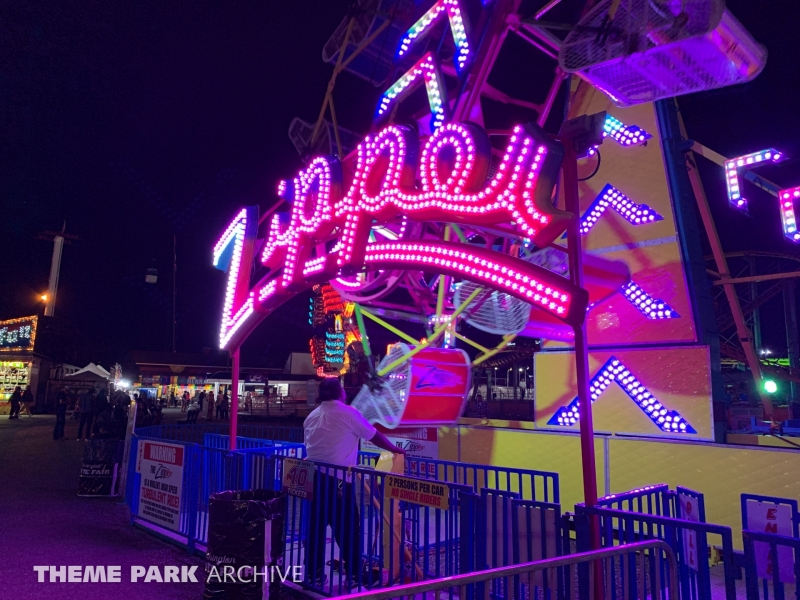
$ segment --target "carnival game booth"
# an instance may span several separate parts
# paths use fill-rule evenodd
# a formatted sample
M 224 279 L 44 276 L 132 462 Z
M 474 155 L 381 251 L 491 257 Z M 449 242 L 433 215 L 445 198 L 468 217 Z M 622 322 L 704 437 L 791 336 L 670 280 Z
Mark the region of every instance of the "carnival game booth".
M 361 347 L 368 370 L 353 405 L 384 428 L 437 427 L 439 460 L 501 469 L 536 469 L 559 474 L 560 503 L 577 510 L 559 551 L 610 549 L 647 531 L 670 542 L 677 561 L 669 591 L 685 598 L 712 597 L 708 560 L 721 555 L 725 597 L 736 597 L 736 545 L 745 551 L 743 565 L 763 564 L 764 530 L 781 549 L 800 547 L 796 523 L 797 451 L 728 446 L 715 432 L 714 401 L 724 400 L 719 351 L 742 356 L 760 390 L 765 368 L 755 351 L 697 168 L 700 158 L 718 163 L 730 211 L 746 211 L 753 168 L 782 161 L 786 154 L 771 147 L 728 158 L 688 139 L 675 96 L 751 81 L 763 69 L 767 54 L 719 0 L 672 3 L 597 2 L 569 27 L 541 20 L 558 2 L 527 15 L 517 1 L 477 2 L 442 0 L 394 15 L 404 24 L 395 45 L 396 80 L 389 81 L 377 103 L 372 126 L 355 147 L 345 148 L 338 134 L 321 153 L 315 139 L 329 111 L 336 135 L 333 83 L 386 30 L 377 16 L 395 3 L 364 8 L 339 31 L 339 58 L 300 172 L 280 182 L 273 204 L 238 209 L 213 248 L 213 266 L 227 273 L 218 345 L 233 355 L 232 386 L 238 392 L 240 345 L 282 304 L 320 285 L 321 302 L 312 301 L 310 315 L 323 374 L 338 375 L 348 330 Z M 541 351 L 534 355 L 533 421 L 462 418 L 473 370 L 521 337 L 542 339 Z M 720 344 L 702 252 L 697 213 L 712 248 L 717 284 L 724 288 L 740 347 Z M 497 567 L 543 556 L 502 545 L 513 523 L 491 517 L 492 533 L 480 532 L 502 546 L 477 567 Z M 780 199 L 775 214 L 787 244 L 800 243 L 793 211 L 799 189 L 759 185 Z M 497 493 L 481 492 L 480 512 L 509 501 L 507 514 L 519 514 L 522 486 L 508 481 Z M 370 347 L 367 323 L 390 330 L 398 341 L 379 362 Z M 460 323 L 496 336 L 492 344 L 472 340 Z M 535 82 L 520 76 L 522 65 L 547 66 Z M 776 525 L 744 515 L 775 515 L 782 512 L 781 540 Z M 748 568 L 748 596 L 766 570 Z M 381 481 L 378 486 L 416 491 L 413 483 Z M 232 413 L 229 448 L 237 450 L 236 411 Z M 426 336 L 411 335 L 404 321 L 423 325 Z M 411 568 L 412 578 L 428 578 L 427 565 Z M 398 491 L 397 496 L 419 507 L 416 495 Z M 669 553 L 654 549 L 649 555 L 670 562 Z M 325 313 L 325 296 L 342 307 Z M 360 41 L 354 48 L 349 35 L 357 28 Z M 527 50 L 506 44 L 513 35 Z M 773 414 L 769 398 L 763 397 L 765 414 Z M 771 582 L 779 597 L 782 579 Z M 250 279 L 258 262 L 260 280 Z
M 37 316 L 0 321 L 0 414 L 8 414 L 10 410 L 9 400 L 14 390 L 18 385 L 23 391 L 29 386 L 37 390 L 40 361 L 33 353 L 36 335 Z

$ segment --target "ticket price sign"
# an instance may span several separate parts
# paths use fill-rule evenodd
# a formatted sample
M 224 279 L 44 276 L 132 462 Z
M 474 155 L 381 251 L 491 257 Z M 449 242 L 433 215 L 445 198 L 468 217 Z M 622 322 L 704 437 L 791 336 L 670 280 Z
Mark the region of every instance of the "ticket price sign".
M 141 441 L 139 445 L 139 451 L 137 463 L 137 472 L 141 475 L 138 516 L 174 531 L 180 530 L 180 513 L 182 490 L 183 471 L 185 460 L 184 446 L 160 442 Z
M 390 474 L 385 477 L 384 494 L 386 499 L 408 501 L 423 506 L 445 510 L 449 508 L 449 486 L 440 482 L 412 478 Z
M 287 494 L 308 500 L 313 499 L 314 479 L 315 466 L 313 462 L 295 459 L 284 459 L 283 464 L 283 472 L 282 485 L 283 489 Z

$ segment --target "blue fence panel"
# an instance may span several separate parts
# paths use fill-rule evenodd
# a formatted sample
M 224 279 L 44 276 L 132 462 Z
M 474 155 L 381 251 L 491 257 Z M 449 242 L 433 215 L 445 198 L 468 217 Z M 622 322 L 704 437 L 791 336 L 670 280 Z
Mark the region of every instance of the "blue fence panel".
M 406 474 L 410 476 L 428 478 L 451 483 L 470 486 L 477 495 L 484 488 L 517 493 L 523 499 L 559 503 L 559 473 L 551 472 L 511 468 L 406 456 Z
M 400 582 L 443 577 L 457 573 L 462 563 L 460 543 L 464 518 L 462 505 L 466 498 L 474 496 L 469 486 L 454 484 L 448 486 L 447 507 L 435 507 L 387 497 L 385 491 L 386 478 L 393 474 L 358 467 L 348 468 L 316 462 L 315 468 L 313 500 L 307 500 L 290 496 L 288 503 L 286 564 L 304 564 L 307 575 L 306 586 L 320 593 L 331 594 L 349 592 L 359 587 L 371 588 Z M 327 544 L 321 532 L 321 525 L 330 525 L 336 544 Z M 277 480 L 281 479 L 284 459 L 277 457 Z M 312 555 L 305 554 L 312 548 L 318 548 Z
M 674 510 L 670 491 L 668 484 L 657 484 L 617 494 L 612 494 L 598 499 L 596 506 L 639 513 L 673 517 L 677 516 Z
M 758 598 L 758 583 L 752 584 L 758 577 L 760 570 L 756 564 L 756 556 L 768 552 L 766 560 L 772 562 L 767 568 L 773 570 L 773 577 L 761 577 L 761 588 L 765 599 L 769 598 L 770 583 L 776 599 L 784 595 L 783 585 L 786 581 L 780 581 L 779 573 L 771 565 L 792 562 L 792 548 L 796 547 L 784 541 L 772 541 L 768 548 L 761 542 L 757 540 L 757 534 L 763 533 L 783 538 L 799 538 L 800 516 L 798 500 L 752 494 L 741 494 L 742 533 L 748 532 L 752 541 L 750 555 L 754 564 L 746 563 L 748 577 L 747 586 L 749 599 L 751 595 L 751 586 L 755 585 L 755 598 Z M 764 520 L 750 518 L 754 509 L 763 503 L 774 505 L 774 513 L 767 509 Z M 783 516 L 777 512 L 790 511 L 791 526 L 789 531 L 779 531 L 778 528 Z M 784 576 L 789 568 L 781 564 Z M 800 599 L 800 592 L 796 592 L 796 597 Z M 746 560 L 748 560 L 746 547 Z M 765 560 L 759 557 L 759 561 Z
M 709 562 L 709 535 L 715 535 L 721 538 L 725 593 L 726 600 L 736 600 L 735 582 L 736 576 L 731 528 L 724 526 L 655 515 L 605 508 L 576 505 L 575 525 L 578 551 L 587 551 L 591 546 L 589 519 L 596 518 L 599 522 L 602 548 L 651 539 L 661 539 L 671 547 L 676 556 L 680 573 L 686 573 L 685 569 L 696 569 L 697 575 L 692 581 L 682 579 L 680 597 L 684 600 L 712 600 L 712 595 Z M 622 597 L 636 598 L 637 581 L 625 578 L 621 580 L 611 586 L 613 593 L 610 600 Z M 693 558 L 687 554 L 681 540 L 690 534 L 695 542 L 696 554 Z M 620 565 L 617 573 L 635 572 L 634 565 Z M 653 577 L 666 575 L 651 570 L 649 575 Z M 622 589 L 623 597 L 615 592 Z M 628 557 L 631 562 L 635 557 Z
M 448 484 L 449 495 L 446 507 L 427 506 L 385 496 L 385 482 L 389 474 L 371 469 L 379 457 L 378 453 L 359 453 L 359 467 L 347 468 L 317 463 L 313 501 L 290 496 L 287 503 L 286 534 L 286 564 L 306 565 L 306 586 L 326 595 L 398 582 L 435 578 L 472 571 L 488 564 L 511 564 L 517 555 L 525 554 L 513 532 L 521 530 L 513 511 L 553 511 L 557 504 L 535 501 L 535 497 L 558 499 L 558 476 L 554 473 L 411 458 L 406 462 L 406 476 L 422 470 L 426 479 L 441 478 Z M 131 513 L 136 515 L 140 480 L 135 468 L 139 445 L 149 438 L 183 444 L 186 456 L 179 532 L 189 550 L 208 541 L 209 497 L 221 491 L 260 488 L 280 491 L 284 459 L 305 457 L 305 447 L 300 443 L 270 440 L 260 437 L 238 436 L 237 452 L 228 451 L 229 439 L 225 425 L 140 427 L 132 437 L 127 489 Z M 305 560 L 307 548 L 318 546 L 319 521 L 331 526 L 336 541 L 354 537 L 359 543 L 323 543 L 322 557 L 317 553 Z M 324 582 L 312 576 L 321 568 L 329 578 Z M 344 577 L 348 564 L 352 565 L 350 577 Z M 291 428 L 285 428 L 284 437 L 292 437 Z M 501 583 L 496 593 L 506 594 Z
M 159 425 L 136 428 L 136 432 L 138 436 L 170 441 L 203 444 L 205 434 L 230 435 L 230 425 L 226 423 L 202 423 L 200 424 L 179 424 Z M 303 429 L 299 427 L 289 427 L 240 424 L 237 429 L 237 435 L 241 437 L 277 441 L 285 441 L 297 443 L 302 443 L 304 439 Z
M 786 596 L 785 585 L 790 582 L 795 590 L 794 598 L 797 598 L 800 579 L 800 538 L 753 531 L 742 531 L 745 555 L 745 572 L 747 600 L 770 600 L 770 587 L 774 600 L 784 600 Z M 759 578 L 759 562 L 765 560 L 770 578 Z M 763 557 L 763 551 L 757 547 L 762 544 L 766 546 L 767 556 Z M 759 590 L 759 580 L 761 584 L 762 595 Z
M 566 553 L 562 547 L 561 508 L 559 504 L 524 500 L 512 500 L 511 505 L 512 527 L 513 563 L 517 564 L 561 556 Z M 563 572 L 559 569 L 549 569 L 536 574 L 522 577 L 516 577 L 514 583 L 515 589 L 520 590 L 519 598 L 554 598 L 558 590 L 563 588 Z

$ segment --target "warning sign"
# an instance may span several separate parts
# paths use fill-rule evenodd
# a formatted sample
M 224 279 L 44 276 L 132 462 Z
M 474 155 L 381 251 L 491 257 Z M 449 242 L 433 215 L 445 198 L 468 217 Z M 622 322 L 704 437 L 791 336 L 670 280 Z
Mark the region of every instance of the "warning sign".
M 141 474 L 138 516 L 177 532 L 180 528 L 180 514 L 184 460 L 184 446 L 161 442 L 141 441 L 138 448 L 139 452 L 137 459 L 137 472 Z
M 377 426 L 379 430 L 387 436 L 391 443 L 405 451 L 407 458 L 424 458 L 439 459 L 438 442 L 438 430 L 434 427 L 408 428 L 399 428 L 390 430 Z M 366 440 L 361 440 L 361 450 L 371 452 L 381 452 L 381 448 Z M 435 465 L 431 464 L 429 468 L 434 469 Z
M 694 530 L 682 529 L 684 561 L 687 566 L 696 571 L 698 570 L 697 532 Z M 679 493 L 678 495 L 681 511 L 681 518 L 688 521 L 699 522 L 699 516 L 698 503 L 697 499 L 687 494 Z
M 439 482 L 412 478 L 390 474 L 385 477 L 384 494 L 386 499 L 400 500 L 434 508 L 449 509 L 449 485 Z
M 793 537 L 793 514 L 792 507 L 788 505 L 769 502 L 751 502 L 747 506 L 747 521 L 746 526 L 748 530 Z M 767 542 L 756 542 L 754 546 L 757 571 L 759 577 L 771 580 L 776 567 L 773 563 L 773 555 Z M 777 548 L 778 563 L 777 568 L 780 581 L 784 583 L 794 582 L 794 560 L 792 547 L 780 545 Z

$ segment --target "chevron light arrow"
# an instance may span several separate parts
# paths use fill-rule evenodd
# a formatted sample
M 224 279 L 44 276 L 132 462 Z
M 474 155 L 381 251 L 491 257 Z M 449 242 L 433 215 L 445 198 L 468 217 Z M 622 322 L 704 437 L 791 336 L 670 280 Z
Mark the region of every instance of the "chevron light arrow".
M 666 409 L 647 389 L 617 357 L 611 356 L 590 382 L 591 400 L 593 404 L 612 383 L 616 383 L 652 421 L 662 431 L 670 433 L 686 433 L 693 434 L 698 433 L 677 411 Z M 560 408 L 548 421 L 548 425 L 559 426 L 573 426 L 579 421 L 579 399 L 577 396 L 568 406 Z

